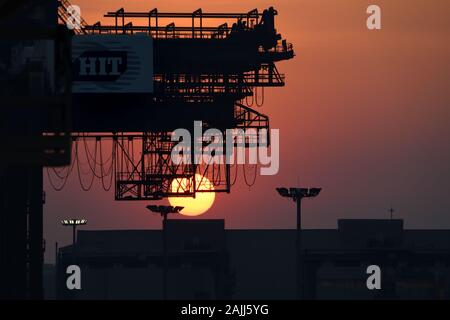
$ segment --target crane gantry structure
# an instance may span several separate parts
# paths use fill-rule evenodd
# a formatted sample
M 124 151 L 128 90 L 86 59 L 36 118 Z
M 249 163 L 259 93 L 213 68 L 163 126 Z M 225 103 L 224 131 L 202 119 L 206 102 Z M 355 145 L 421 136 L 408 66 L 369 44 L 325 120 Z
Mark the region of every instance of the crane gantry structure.
M 43 299 L 42 279 L 45 244 L 43 237 L 43 207 L 45 200 L 42 169 L 46 166 L 50 174 L 64 184 L 75 165 L 80 163 L 79 150 L 84 150 L 94 177 L 104 179 L 108 174 L 111 182 L 104 188 L 115 187 L 115 200 L 157 200 L 170 196 L 194 196 L 197 191 L 195 175 L 206 176 L 213 184 L 212 192 L 229 192 L 234 179 L 231 172 L 232 165 L 225 163 L 186 164 L 176 165 L 169 156 L 175 143 L 172 138 L 175 129 L 182 128 L 192 132 L 195 121 L 201 121 L 203 129 L 214 128 L 224 132 L 228 129 L 254 129 L 258 132 L 269 128 L 269 117 L 253 108 L 263 104 L 263 88 L 285 86 L 285 76 L 277 71 L 276 62 L 294 58 L 293 47 L 277 32 L 275 25 L 276 9 L 239 13 L 209 13 L 200 9 L 186 13 L 161 12 L 155 9 L 144 12 L 131 12 L 121 9 L 105 13 L 104 18 L 111 24 L 99 23 L 89 24 L 79 16 L 79 27 L 68 29 L 67 24 L 72 17 L 69 0 L 0 0 L 0 95 L 3 106 L 0 129 L 6 143 L 0 162 L 0 299 Z M 151 41 L 151 69 L 140 70 L 153 84 L 150 92 L 80 92 L 75 89 L 74 40 L 110 38 L 113 42 L 140 37 Z M 190 182 L 185 189 L 174 192 L 170 185 L 175 179 L 185 179 Z M 129 70 L 136 73 L 135 58 L 130 56 Z M 109 155 L 105 161 L 102 156 L 107 147 Z M 201 140 L 202 149 L 208 144 Z M 245 147 L 253 147 L 244 141 Z
M 202 121 L 204 129 L 215 128 L 223 131 L 233 128 L 246 130 L 251 128 L 255 130 L 269 129 L 269 118 L 251 107 L 248 101 L 258 99 L 257 90 L 267 87 L 280 87 L 285 85 L 285 77 L 277 71 L 276 62 L 294 58 L 293 46 L 282 39 L 275 28 L 275 17 L 278 13 L 273 7 L 259 13 L 257 9 L 244 13 L 207 13 L 199 9 L 189 13 L 174 13 L 160 12 L 156 9 L 145 12 L 129 12 L 122 8 L 103 15 L 114 23 L 106 25 L 99 22 L 89 25 L 83 20 L 77 33 L 82 37 L 86 35 L 103 35 L 107 36 L 144 34 L 153 38 L 153 75 L 154 93 L 145 95 L 116 95 L 112 98 L 94 94 L 74 94 L 73 127 L 75 144 L 81 139 L 112 139 L 114 168 L 115 200 L 157 200 L 170 196 L 194 196 L 198 189 L 194 176 L 199 173 L 213 183 L 210 192 L 229 192 L 233 181 L 230 164 L 174 164 L 170 155 L 176 143 L 171 138 L 174 129 L 185 128 L 192 131 L 194 121 Z M 171 185 L 174 179 L 185 179 L 189 182 L 186 188 L 172 190 Z M 62 1 L 59 15 L 62 23 L 66 23 L 68 1 Z

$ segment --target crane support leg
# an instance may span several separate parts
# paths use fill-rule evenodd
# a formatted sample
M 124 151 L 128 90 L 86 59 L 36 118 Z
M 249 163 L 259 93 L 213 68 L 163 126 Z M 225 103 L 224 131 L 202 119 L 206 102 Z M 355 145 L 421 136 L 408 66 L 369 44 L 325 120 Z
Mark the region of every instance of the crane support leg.
M 0 299 L 41 299 L 43 295 L 42 275 L 43 265 L 42 214 L 43 201 L 42 194 L 42 167 L 34 166 L 9 166 L 0 170 Z

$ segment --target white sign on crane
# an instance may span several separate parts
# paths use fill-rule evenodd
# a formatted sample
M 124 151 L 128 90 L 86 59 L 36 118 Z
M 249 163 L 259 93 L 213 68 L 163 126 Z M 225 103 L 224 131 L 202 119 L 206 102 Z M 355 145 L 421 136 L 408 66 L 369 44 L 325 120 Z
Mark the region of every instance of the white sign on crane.
M 134 35 L 77 35 L 73 37 L 72 44 L 72 62 L 73 66 L 72 73 L 73 81 L 72 92 L 77 93 L 153 93 L 153 42 L 152 38 L 144 34 L 136 34 Z

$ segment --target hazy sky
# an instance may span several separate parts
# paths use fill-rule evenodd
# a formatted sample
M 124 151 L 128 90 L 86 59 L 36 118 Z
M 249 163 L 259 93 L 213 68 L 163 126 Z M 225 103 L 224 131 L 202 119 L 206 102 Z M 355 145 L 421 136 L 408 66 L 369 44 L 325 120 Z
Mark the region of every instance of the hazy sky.
M 304 228 L 335 228 L 337 218 L 388 218 L 388 208 L 392 205 L 396 211 L 395 216 L 404 219 L 407 228 L 450 228 L 450 63 L 450 20 L 448 16 L 450 2 L 446 0 L 415 1 L 409 0 L 364 1 L 358 0 L 337 0 L 206 1 L 140 1 L 112 0 L 94 1 L 72 1 L 81 7 L 83 17 L 91 24 L 101 19 L 104 12 L 121 8 L 144 11 L 157 7 L 162 11 L 193 11 L 201 6 L 204 11 L 248 11 L 256 7 L 262 10 L 273 5 L 279 12 L 276 22 L 278 31 L 294 45 L 296 58 L 278 65 L 279 71 L 286 74 L 286 87 L 266 90 L 265 105 L 260 111 L 269 115 L 272 128 L 279 128 L 281 137 L 280 173 L 275 176 L 258 177 L 256 185 L 250 189 L 245 185 L 241 174 L 231 194 L 217 194 L 216 203 L 202 218 L 225 218 L 227 228 L 289 228 L 295 226 L 294 203 L 278 196 L 273 189 L 278 186 L 323 186 L 322 194 L 317 199 L 304 201 Z M 74 175 L 62 192 L 53 192 L 46 182 L 47 202 L 45 209 L 45 234 L 47 241 L 47 259 L 53 259 L 52 245 L 58 240 L 61 246 L 70 242 L 71 233 L 59 225 L 59 219 L 80 215 L 89 219 L 87 229 L 160 228 L 160 218 L 150 215 L 145 208 L 148 203 L 114 202 L 112 192 L 104 192 L 97 181 L 91 193 L 82 192 Z M 366 9 L 369 4 L 378 4 L 382 10 L 382 31 L 369 31 L 366 27 Z

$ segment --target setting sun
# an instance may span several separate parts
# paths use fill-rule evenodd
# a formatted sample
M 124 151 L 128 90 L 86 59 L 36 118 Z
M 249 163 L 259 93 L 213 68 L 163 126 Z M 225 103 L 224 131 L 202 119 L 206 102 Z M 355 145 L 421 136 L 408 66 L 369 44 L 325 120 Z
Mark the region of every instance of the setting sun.
M 188 197 L 169 197 L 168 200 L 172 206 L 180 206 L 185 207 L 180 214 L 187 216 L 196 216 L 200 215 L 204 213 L 213 205 L 215 197 L 215 192 L 201 192 L 202 190 L 209 191 L 214 190 L 213 184 L 205 177 L 199 174 L 196 174 L 195 177 L 197 187 L 196 198 Z M 181 192 L 190 188 L 192 188 L 192 183 L 186 178 L 181 179 L 176 179 L 172 181 L 171 188 L 172 192 Z

